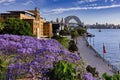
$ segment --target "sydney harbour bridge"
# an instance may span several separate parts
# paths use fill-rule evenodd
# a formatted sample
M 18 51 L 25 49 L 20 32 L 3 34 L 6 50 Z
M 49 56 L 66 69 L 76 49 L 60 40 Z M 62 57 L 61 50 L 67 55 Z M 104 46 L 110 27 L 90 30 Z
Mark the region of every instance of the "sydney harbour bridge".
M 76 16 L 68 16 L 66 17 L 61 19 L 61 22 L 58 17 L 56 20 L 56 22 L 60 24 L 62 26 L 66 26 L 70 28 L 74 28 L 79 27 L 77 28 L 83 27 L 84 24 L 82 23 L 80 19 Z M 73 20 L 72 22 L 70 21 Z
M 65 19 L 65 24 L 68 26 L 77 26 L 81 27 L 83 25 L 80 19 L 76 16 L 69 16 L 65 17 L 64 21 Z M 74 22 L 70 22 L 71 19 L 72 21 L 72 19 L 76 21 Z

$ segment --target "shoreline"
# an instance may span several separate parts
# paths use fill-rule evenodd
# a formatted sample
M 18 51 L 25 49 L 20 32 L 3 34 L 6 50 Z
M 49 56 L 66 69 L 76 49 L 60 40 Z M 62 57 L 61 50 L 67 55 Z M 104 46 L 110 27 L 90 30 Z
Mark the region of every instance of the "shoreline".
M 105 74 L 105 72 L 111 75 L 112 75 L 116 72 L 115 69 L 111 68 L 108 64 L 108 62 L 104 60 L 103 62 L 103 59 L 99 54 L 91 45 L 87 46 L 88 42 L 85 37 L 81 36 L 79 37 L 78 38 L 78 42 L 77 47 L 78 45 L 78 51 L 79 51 L 81 56 L 86 63 L 86 67 L 87 65 L 91 65 L 91 66 L 96 68 L 96 69 L 99 73 L 100 78 L 104 72 Z
M 94 47 L 91 46 L 87 40 L 85 36 L 84 38 L 86 42 L 86 46 L 88 43 L 89 47 L 90 48 L 96 53 L 96 57 L 100 58 L 101 59 L 107 64 L 108 64 L 109 67 L 112 68 L 113 72 L 115 73 L 119 73 L 120 72 L 119 68 L 118 70 L 117 67 L 113 65 L 108 61 L 101 56 L 98 51 L 95 50 Z

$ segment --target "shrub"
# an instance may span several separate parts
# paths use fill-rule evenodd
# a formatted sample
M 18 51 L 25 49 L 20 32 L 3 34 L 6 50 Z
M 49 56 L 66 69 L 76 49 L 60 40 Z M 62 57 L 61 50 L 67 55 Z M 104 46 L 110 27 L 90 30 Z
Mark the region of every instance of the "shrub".
M 3 25 L 2 29 L 0 31 L 1 34 L 11 34 L 22 35 L 26 35 L 33 36 L 32 31 L 33 33 L 32 29 L 32 25 L 31 27 L 30 24 L 28 22 L 18 19 L 13 18 L 9 18 L 7 19 L 2 23 Z
M 120 80 L 120 74 L 117 73 L 113 75 L 112 80 Z
M 68 48 L 69 45 L 68 44 L 69 41 L 67 37 L 63 37 L 56 35 L 55 34 L 52 38 L 57 40 L 66 48 Z
M 112 80 L 112 76 L 108 75 L 107 73 L 103 73 L 102 77 L 106 80 Z
M 50 78 L 50 80 L 77 80 L 75 79 L 76 75 L 76 70 L 73 68 L 72 64 L 69 63 L 65 61 L 60 61 L 54 64 L 54 69 L 50 71 L 48 75 Z
M 72 29 L 71 34 L 72 39 L 76 39 L 79 35 L 77 31 L 78 30 L 73 30 Z
M 9 60 L 13 58 L 12 54 L 11 56 L 2 55 L 0 52 L 0 80 L 7 80 L 7 68 L 10 63 L 10 61 Z
M 96 77 L 100 76 L 98 74 L 98 72 L 97 72 L 95 67 L 91 67 L 89 64 L 86 68 L 87 71 L 91 73 L 93 73 L 91 74 L 95 77 Z
M 85 28 L 78 28 L 77 31 L 79 35 L 82 35 L 87 32 Z
M 78 49 L 74 41 L 72 39 L 69 43 L 69 49 L 68 47 L 69 51 L 74 52 L 74 51 L 78 51 Z
M 60 31 L 60 35 L 70 35 L 70 31 L 69 31 L 67 26 L 66 26 L 63 28 L 65 29 Z
M 71 37 L 75 42 L 77 45 L 77 38 L 79 35 L 77 31 L 78 30 L 72 30 L 71 33 Z
M 120 80 L 120 74 L 117 73 L 112 76 L 108 75 L 110 74 L 105 73 L 101 76 L 106 80 Z

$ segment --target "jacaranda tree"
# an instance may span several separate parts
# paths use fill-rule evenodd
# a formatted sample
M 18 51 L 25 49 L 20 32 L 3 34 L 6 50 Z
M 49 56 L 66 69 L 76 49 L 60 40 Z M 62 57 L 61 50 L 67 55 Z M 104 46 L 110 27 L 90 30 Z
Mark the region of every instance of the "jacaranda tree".
M 72 53 L 68 51 L 57 41 L 52 39 L 50 40 L 40 40 L 36 38 L 28 36 L 24 36 L 10 35 L 6 34 L 4 35 L 0 35 L 0 52 L 5 56 L 15 55 L 13 59 L 10 59 L 8 60 L 13 62 L 7 67 L 7 77 L 10 78 L 5 80 L 13 80 L 27 78 L 29 74 L 31 78 L 33 76 L 38 79 L 34 79 L 36 80 L 40 79 L 38 78 L 43 78 L 47 77 L 45 76 L 48 71 L 48 69 L 53 69 L 54 67 L 54 62 L 58 62 L 62 60 L 63 60 L 70 63 L 70 64 L 74 64 L 75 70 L 80 72 L 81 70 L 79 66 L 79 65 L 81 66 L 80 60 L 81 62 L 81 60 L 79 55 Z M 71 67 L 67 67 L 68 71 L 70 68 Z M 2 63 L 4 63 L 3 60 Z M 72 75 L 71 72 L 70 74 Z

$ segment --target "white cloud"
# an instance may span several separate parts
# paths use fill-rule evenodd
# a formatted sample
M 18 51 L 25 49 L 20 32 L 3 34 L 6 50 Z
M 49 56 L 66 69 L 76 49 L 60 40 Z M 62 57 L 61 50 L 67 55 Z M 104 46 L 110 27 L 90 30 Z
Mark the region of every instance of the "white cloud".
M 97 0 L 88 0 L 88 2 L 95 2 Z
M 76 3 L 81 4 L 85 3 L 85 1 L 81 0 Z
M 115 0 L 110 0 L 112 2 Z
M 88 3 L 98 1 L 96 0 L 80 0 L 76 3 L 80 4 L 84 3 Z
M 116 1 L 114 0 L 105 0 L 105 2 L 111 1 L 112 2 Z
M 58 13 L 62 13 L 68 11 L 82 10 L 95 10 L 96 8 L 96 10 L 100 9 L 104 9 L 113 8 L 120 7 L 120 4 L 116 5 L 106 6 L 97 6 L 93 7 L 95 6 L 91 7 L 75 7 L 67 8 L 63 8 L 53 9 L 49 11 L 46 11 L 46 13 L 56 13 L 54 14 Z
M 0 3 L 7 3 L 14 2 L 16 0 L 0 0 Z
M 11 3 L 3 3 L 3 5 L 9 5 Z
M 27 5 L 35 3 L 31 0 L 30 0 L 24 3 L 23 4 L 23 5 Z
M 94 7 L 98 5 L 99 4 L 93 3 L 95 4 L 84 5 L 87 7 Z

